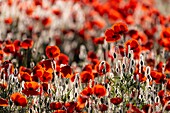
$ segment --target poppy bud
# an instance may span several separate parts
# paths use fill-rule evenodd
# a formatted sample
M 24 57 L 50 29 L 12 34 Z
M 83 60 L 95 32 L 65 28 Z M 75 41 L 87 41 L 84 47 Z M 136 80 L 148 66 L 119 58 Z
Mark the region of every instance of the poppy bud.
M 130 68 L 130 72 L 132 75 L 133 71 L 133 68 Z
M 35 66 L 34 62 L 31 62 L 30 65 L 31 69 L 32 68 Z

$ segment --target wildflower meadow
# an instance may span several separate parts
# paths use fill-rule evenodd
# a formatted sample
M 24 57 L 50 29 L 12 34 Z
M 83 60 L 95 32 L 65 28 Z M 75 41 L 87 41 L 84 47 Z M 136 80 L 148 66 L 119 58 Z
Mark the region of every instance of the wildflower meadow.
M 169 113 L 170 111 L 170 6 L 170 0 L 0 0 L 0 113 Z

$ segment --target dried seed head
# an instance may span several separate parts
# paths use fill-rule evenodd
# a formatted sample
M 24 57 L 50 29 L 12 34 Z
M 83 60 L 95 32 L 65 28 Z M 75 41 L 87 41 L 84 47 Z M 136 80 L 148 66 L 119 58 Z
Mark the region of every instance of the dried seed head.
M 144 64 L 144 62 L 142 61 L 140 61 L 140 65 L 143 66 Z
M 32 54 L 35 54 L 36 53 L 36 49 L 34 47 L 32 50 Z
M 74 95 L 75 99 L 77 97 L 77 93 L 75 93 Z
M 139 81 L 139 75 L 137 73 L 136 78 L 136 80 Z
M 114 60 L 115 59 L 116 59 L 117 56 L 116 53 L 113 53 Z
M 67 84 L 65 85 L 68 85 L 69 81 L 67 79 L 65 83 Z
M 131 60 L 132 67 L 135 63 L 134 60 Z
M 31 68 L 34 68 L 35 64 L 34 62 L 31 62 L 30 65 Z
M 130 68 L 130 72 L 132 75 L 133 71 L 133 68 Z
M 100 99 L 101 103 L 104 103 L 104 99 L 102 98 Z
M 76 83 L 75 86 L 75 88 L 78 88 L 78 83 Z
M 159 103 L 160 101 L 160 99 L 158 95 L 155 99 L 156 100 L 154 101 Z
M 86 47 L 83 45 L 80 46 L 80 51 L 79 58 L 81 59 L 85 59 L 87 54 L 86 51 Z
M 118 73 L 119 72 L 119 68 L 116 68 L 116 72 Z
M 125 69 L 126 65 L 124 64 L 123 63 L 122 68 Z
M 132 58 L 130 57 L 132 56 L 130 52 L 128 55 L 128 58 Z
M 151 74 L 150 73 L 150 67 L 148 66 L 147 65 L 146 70 L 147 75 Z
M 18 69 L 16 67 L 14 70 L 14 74 L 13 72 L 14 76 L 16 76 L 18 75 Z

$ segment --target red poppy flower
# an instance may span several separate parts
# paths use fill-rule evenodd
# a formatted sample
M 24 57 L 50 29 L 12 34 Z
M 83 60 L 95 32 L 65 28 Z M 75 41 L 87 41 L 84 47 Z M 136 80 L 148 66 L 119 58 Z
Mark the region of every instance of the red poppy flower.
M 18 51 L 20 48 L 21 43 L 20 40 L 16 40 L 12 43 L 14 43 L 15 51 Z
M 21 42 L 21 47 L 25 49 L 32 48 L 33 44 L 33 40 L 29 39 L 25 39 L 25 40 Z
M 146 44 L 148 42 L 148 38 L 147 37 L 144 33 L 136 31 L 137 30 L 132 30 L 128 32 L 128 33 L 132 39 L 135 39 L 139 41 L 140 40 L 142 44 Z
M 61 40 L 60 36 L 56 35 L 55 37 L 54 35 L 55 45 L 61 45 L 62 44 L 62 40 Z
M 75 111 L 75 108 L 77 104 L 76 102 L 65 102 L 64 105 L 67 110 L 67 113 L 71 113 Z
M 56 46 L 47 46 L 46 49 L 46 54 L 48 58 L 57 58 L 60 53 L 60 49 Z
M 60 66 L 60 70 L 62 77 L 66 78 L 70 78 L 72 74 L 72 70 L 70 66 L 66 65 L 64 66 Z
M 135 60 L 136 59 L 138 59 L 141 51 L 141 47 L 137 41 L 138 40 L 133 39 L 132 40 L 128 40 L 125 44 L 126 52 L 126 54 L 128 50 L 128 46 L 130 46 L 130 50 L 133 50 Z
M 11 96 L 11 100 L 13 101 L 16 106 L 20 106 L 25 107 L 26 106 L 28 101 L 27 101 L 26 97 L 21 94 L 17 92 L 18 93 L 13 93 Z
M 8 5 L 11 6 L 12 6 L 12 5 L 14 1 L 15 0 L 7 0 Z
M 15 48 L 13 44 L 6 44 L 3 50 L 6 54 L 14 53 L 15 52 Z
M 91 20 L 91 25 L 99 28 L 100 29 L 101 29 L 106 26 L 104 25 L 107 24 L 103 21 L 97 20 L 93 20 L 92 22 Z
M 100 98 L 101 97 L 105 96 L 106 94 L 106 88 L 102 85 L 98 85 L 100 84 L 96 85 L 93 87 L 93 94 Z
M 107 111 L 108 110 L 108 106 L 104 104 L 100 104 L 99 106 L 99 110 L 102 111 Z
M 21 81 L 22 80 L 28 82 L 32 81 L 32 78 L 30 74 L 26 72 L 20 72 Z
M 4 22 L 9 25 L 11 25 L 13 22 L 13 20 L 10 16 L 9 18 L 5 18 Z
M 95 66 L 101 61 L 98 59 L 92 59 L 91 63 L 92 67 L 92 69 L 95 69 Z
M 85 104 L 87 100 L 88 99 L 82 96 L 78 96 L 77 100 L 77 104 L 76 108 L 81 109 L 83 109 L 85 106 Z
M 36 15 L 32 16 L 33 19 L 37 21 L 41 20 L 40 19 L 40 16 L 39 15 Z
M 169 50 L 170 48 L 169 44 L 170 38 L 170 27 L 166 28 L 164 28 L 161 33 L 160 37 L 161 37 L 158 41 L 159 44 Z
M 7 105 L 8 107 L 8 101 L 6 99 L 0 98 L 0 106 L 6 107 Z
M 61 104 L 63 103 L 57 102 L 54 102 L 50 103 L 50 109 L 52 110 L 56 110 L 61 109 L 63 105 Z
M 102 62 L 98 62 L 95 66 L 95 70 L 101 75 L 102 75 L 110 71 L 110 66 L 107 62 L 103 61 Z
M 142 50 L 151 50 L 152 49 L 154 44 L 153 40 L 148 40 L 148 42 L 146 44 L 142 45 Z
M 117 34 L 113 31 L 115 30 L 109 29 L 108 28 L 105 32 L 105 37 L 107 42 L 115 42 L 121 39 L 121 38 L 120 34 Z
M 170 38 L 170 27 L 166 28 L 164 28 L 161 33 L 161 38 Z
M 87 56 L 89 60 L 95 59 L 99 58 L 97 56 L 93 51 L 89 51 Z
M 91 64 L 87 64 L 83 69 L 82 71 L 87 71 L 91 73 L 92 73 L 92 65 Z
M 94 44 L 104 44 L 104 41 L 105 37 L 97 37 L 99 38 L 94 38 L 93 40 Z
M 111 9 L 113 8 L 109 9 L 108 13 L 109 19 L 111 22 L 116 22 L 114 21 L 122 18 L 122 16 L 120 12 L 119 12 L 115 9 Z
M 160 72 L 158 72 L 154 70 L 151 71 L 151 76 L 154 81 L 159 84 L 160 83 L 161 83 L 165 80 L 166 76 Z
M 164 109 L 168 111 L 170 110 L 170 104 L 168 104 L 166 103 L 170 101 L 170 100 L 169 96 L 164 96 L 166 97 L 161 98 L 161 101 L 160 99 L 162 106 L 166 106 L 164 105 L 167 104 L 166 108 Z M 169 91 L 165 92 L 168 94 L 165 95 L 170 95 L 167 93 Z
M 138 31 L 133 29 L 131 30 L 129 30 L 128 33 L 129 36 L 134 39 L 137 39 L 138 35 Z
M 138 36 L 136 39 L 141 41 L 141 44 L 144 44 L 142 45 L 147 44 L 148 40 L 147 36 L 143 33 L 141 31 L 140 33 L 139 31 Z
M 52 65 L 53 60 L 47 59 L 49 60 L 44 60 L 38 63 L 38 65 L 42 65 L 37 67 L 39 69 L 44 68 L 42 69 L 47 70 L 53 72 Z
M 135 106 L 131 104 L 130 104 L 125 105 L 129 108 L 131 105 L 131 109 L 130 109 L 125 113 L 142 113 L 139 108 L 138 108 Z
M 91 95 L 93 94 L 92 88 L 88 87 L 86 87 L 86 89 L 85 87 L 81 93 L 80 92 L 81 96 L 83 96 L 85 98 L 87 98 Z
M 48 87 L 49 87 L 48 82 L 44 82 L 40 85 L 42 85 L 43 91 L 47 93 Z
M 31 74 L 31 70 L 23 66 L 20 66 L 19 72 L 21 73 L 22 72 L 28 72 L 26 73 Z
M 55 15 L 60 17 L 62 13 L 61 12 L 59 9 L 53 9 L 52 11 L 53 15 L 54 13 Z
M 132 15 L 128 15 L 125 20 L 128 25 L 133 25 L 135 21 L 133 16 Z
M 39 64 L 35 66 L 33 70 L 33 78 L 32 76 L 33 80 L 34 81 L 38 81 L 38 77 L 39 78 L 44 74 L 44 70 L 41 65 L 40 66 Z
M 34 0 L 34 3 L 37 7 L 38 5 L 43 6 L 43 0 Z
M 149 111 L 149 109 L 151 109 L 150 112 L 153 112 L 153 109 L 151 104 L 147 104 L 143 106 L 142 109 L 144 112 L 144 113 L 148 113 Z
M 28 25 L 27 27 L 28 31 L 32 32 L 34 27 L 32 25 Z
M 78 72 L 73 74 L 70 76 L 70 81 L 73 82 L 74 82 L 75 78 L 75 77 Z
M 163 66 L 163 62 L 159 62 L 156 67 L 158 72 L 162 72 Z
M 155 59 L 148 58 L 150 59 L 146 59 L 147 66 L 150 66 L 152 70 L 155 66 Z
M 158 95 L 161 99 L 162 97 L 163 99 L 165 92 L 164 90 L 160 90 L 158 93 Z
M 112 27 L 112 28 L 114 32 L 114 33 L 119 34 L 124 34 L 128 32 L 128 28 L 126 24 L 122 22 L 117 22 L 119 23 L 115 23 Z
M 7 39 L 7 41 L 6 39 L 4 43 L 7 44 L 13 44 L 13 42 L 11 40 Z
M 121 104 L 120 103 L 124 100 L 122 98 L 118 97 L 114 98 L 111 98 L 110 101 L 112 103 L 115 105 Z
M 33 3 L 31 6 L 27 7 L 25 11 L 28 16 L 29 14 L 29 16 L 33 14 L 35 7 Z
M 52 80 L 53 78 L 52 72 L 48 70 L 44 70 L 44 71 L 43 75 L 39 77 L 40 81 L 44 82 L 48 82 Z
M 93 80 L 94 79 L 94 75 L 91 73 L 87 71 L 83 71 L 80 75 L 80 79 L 82 83 L 87 83 L 91 80 L 89 79 Z
M 50 25 L 51 25 L 52 21 L 53 20 L 49 17 L 46 17 L 42 19 L 42 24 L 46 27 Z
M 64 64 L 68 65 L 69 59 L 70 58 L 66 55 L 62 53 L 60 53 L 56 62 L 57 65 Z
M 28 96 L 31 95 L 38 95 L 41 93 L 37 91 L 40 86 L 37 82 L 31 81 L 33 82 L 25 82 L 24 86 L 24 90 L 21 91 Z

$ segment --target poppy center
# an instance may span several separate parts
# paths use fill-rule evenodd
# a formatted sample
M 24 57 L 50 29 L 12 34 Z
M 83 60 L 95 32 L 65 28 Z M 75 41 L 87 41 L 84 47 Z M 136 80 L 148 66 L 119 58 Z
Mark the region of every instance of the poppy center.
M 53 54 L 52 51 L 51 53 L 50 51 L 49 54 L 52 58 Z
M 29 89 L 30 90 L 32 90 L 30 91 L 34 90 L 31 86 Z
M 117 38 L 117 36 L 115 35 L 113 35 L 112 38 Z

